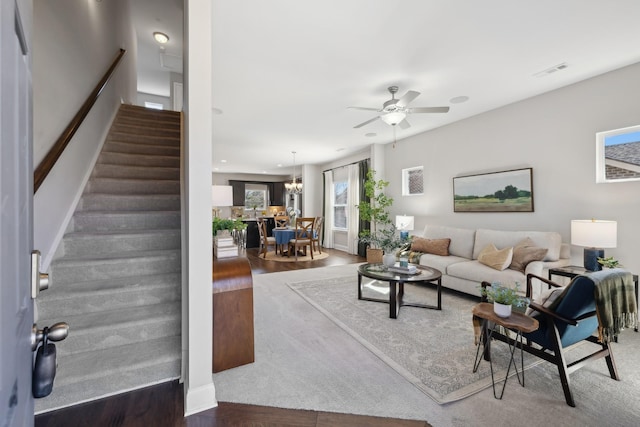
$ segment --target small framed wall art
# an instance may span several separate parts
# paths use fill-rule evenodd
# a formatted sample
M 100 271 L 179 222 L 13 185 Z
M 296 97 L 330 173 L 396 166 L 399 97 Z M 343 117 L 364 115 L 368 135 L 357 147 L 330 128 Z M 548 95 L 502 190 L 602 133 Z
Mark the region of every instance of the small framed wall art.
M 522 168 L 513 170 L 457 177 L 453 177 L 454 207 L 454 212 L 534 212 L 533 193 L 532 168 Z

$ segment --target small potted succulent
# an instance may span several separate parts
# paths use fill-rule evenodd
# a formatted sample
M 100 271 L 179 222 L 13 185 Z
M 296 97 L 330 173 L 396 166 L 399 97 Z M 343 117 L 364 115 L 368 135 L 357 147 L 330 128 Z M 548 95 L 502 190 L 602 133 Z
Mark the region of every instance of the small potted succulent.
M 526 307 L 530 303 L 530 299 L 523 296 L 519 291 L 519 284 L 517 281 L 514 287 L 503 286 L 501 283 L 493 283 L 489 286 L 485 287 L 481 286 L 479 287 L 481 295 L 487 297 L 488 301 L 494 303 L 494 312 L 500 317 L 506 318 L 511 315 L 512 306 L 521 307 Z
M 598 257 L 597 260 L 598 264 L 605 268 L 613 268 L 622 267 L 618 260 L 614 259 L 613 257 L 609 257 L 605 258 Z

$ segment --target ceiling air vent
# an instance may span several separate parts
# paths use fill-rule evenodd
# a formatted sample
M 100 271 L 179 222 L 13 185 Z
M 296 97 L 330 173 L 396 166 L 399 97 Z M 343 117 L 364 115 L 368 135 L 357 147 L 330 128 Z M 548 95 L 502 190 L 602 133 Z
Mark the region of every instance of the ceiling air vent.
M 565 69 L 569 67 L 566 63 L 562 63 L 560 64 L 559 64 L 534 74 L 535 77 L 542 77 Z

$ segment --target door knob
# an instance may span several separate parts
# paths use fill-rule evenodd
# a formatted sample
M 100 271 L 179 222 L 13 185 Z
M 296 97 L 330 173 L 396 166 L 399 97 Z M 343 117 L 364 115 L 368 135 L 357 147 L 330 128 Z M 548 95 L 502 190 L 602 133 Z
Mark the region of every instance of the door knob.
M 48 340 L 53 342 L 62 341 L 68 336 L 69 328 L 68 324 L 65 322 L 58 322 L 48 328 Z M 43 341 L 44 335 L 44 329 L 38 329 L 37 324 L 33 324 L 31 336 L 31 347 L 34 352 L 38 347 L 39 343 Z

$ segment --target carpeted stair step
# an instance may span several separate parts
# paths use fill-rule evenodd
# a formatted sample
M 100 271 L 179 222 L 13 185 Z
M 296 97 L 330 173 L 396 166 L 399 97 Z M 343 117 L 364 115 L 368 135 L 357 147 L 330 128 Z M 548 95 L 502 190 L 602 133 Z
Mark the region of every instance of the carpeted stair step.
M 179 157 L 180 155 L 180 147 L 177 145 L 173 146 L 165 145 L 137 144 L 137 143 L 114 141 L 108 141 L 103 147 L 103 152 L 124 153 L 139 154 L 168 156 Z
M 147 194 L 143 195 L 139 194 L 135 195 L 94 193 L 85 193 L 82 197 L 77 209 L 80 211 L 89 211 L 93 210 L 104 211 L 147 210 L 152 211 L 165 210 L 169 211 L 173 210 L 178 211 L 181 207 L 180 196 L 176 194 Z
M 125 277 L 74 283 L 55 283 L 55 292 L 41 295 L 37 301 L 39 317 L 45 319 L 61 319 L 77 315 L 108 310 L 119 310 L 130 307 L 169 303 L 180 300 L 181 276 L 180 272 L 154 275 Z
M 98 160 L 98 164 L 113 164 L 135 166 L 152 166 L 176 168 L 180 168 L 180 161 L 179 157 L 173 156 L 122 153 L 102 152 Z
M 73 224 L 75 232 L 113 231 L 151 229 L 179 229 L 181 225 L 181 215 L 180 211 L 124 211 L 120 212 L 106 211 L 81 211 L 75 213 L 73 217 Z
M 67 315 L 63 320 L 69 324 L 69 335 L 64 341 L 64 346 L 59 346 L 58 355 L 63 356 L 76 353 L 120 346 L 173 335 L 179 335 L 181 331 L 181 303 L 177 301 L 168 303 L 145 306 L 129 307 L 118 310 L 108 310 L 71 316 Z M 41 319 L 42 324 L 54 324 L 58 316 L 54 319 Z
M 172 137 L 177 139 L 180 138 L 180 129 L 175 127 L 168 128 L 168 127 L 159 126 L 160 122 L 157 123 L 150 126 L 146 126 L 138 124 L 133 124 L 121 123 L 120 121 L 116 121 L 116 123 L 112 126 L 111 131 L 118 133 L 125 133 L 137 135 L 152 136 Z
M 132 134 L 121 132 L 113 132 L 109 134 L 107 141 L 133 142 L 135 143 L 151 145 L 158 145 L 179 146 L 180 140 L 174 137 L 168 136 L 148 136 Z
M 135 253 L 125 253 L 97 258 L 68 258 L 64 257 L 53 262 L 50 268 L 50 279 L 52 283 L 73 283 L 87 281 L 117 278 L 139 275 L 144 276 L 148 275 L 179 272 L 181 263 L 181 250 L 161 250 Z
M 89 401 L 115 394 L 179 378 L 181 370 L 181 337 L 177 335 L 123 346 L 69 355 L 59 360 L 53 393 L 46 397 L 35 401 L 35 410 L 36 414 L 68 406 L 71 401 L 75 404 Z M 64 345 L 64 341 L 57 344 L 58 349 Z
M 114 126 L 123 125 L 132 125 L 142 127 L 152 127 L 156 128 L 180 131 L 180 121 L 175 119 L 174 116 L 151 116 L 141 115 L 119 114 L 115 122 Z
M 84 192 L 87 193 L 133 194 L 180 194 L 180 180 L 125 179 L 107 178 L 98 178 L 96 177 L 88 182 Z
M 93 176 L 100 177 L 146 179 L 171 179 L 180 180 L 180 167 L 133 166 L 116 164 L 99 163 L 94 167 Z
M 147 230 L 116 231 L 94 232 L 72 232 L 67 234 L 63 237 L 62 248 L 65 257 L 79 257 L 85 254 L 91 254 L 96 257 L 102 254 L 130 252 L 135 251 L 155 250 L 180 249 L 181 243 L 181 230 L 178 228 L 168 229 L 154 228 Z

